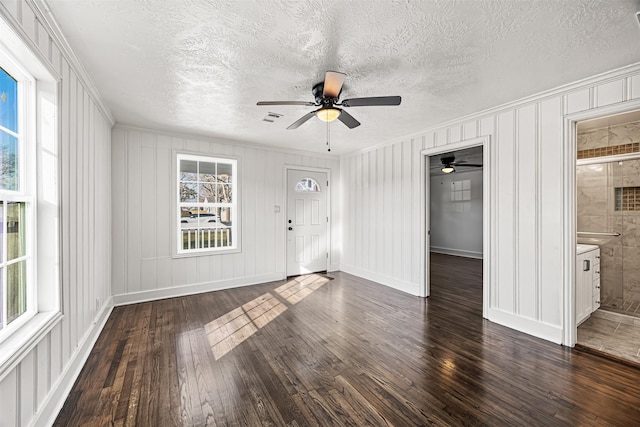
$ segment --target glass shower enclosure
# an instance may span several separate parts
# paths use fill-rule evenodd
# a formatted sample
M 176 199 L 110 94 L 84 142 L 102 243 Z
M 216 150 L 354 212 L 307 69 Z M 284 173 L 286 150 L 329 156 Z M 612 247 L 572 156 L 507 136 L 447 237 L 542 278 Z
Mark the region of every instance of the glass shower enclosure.
M 640 153 L 629 154 L 606 156 L 578 160 L 576 179 L 577 185 L 577 221 L 578 243 L 600 245 L 600 266 L 601 308 L 640 317 Z

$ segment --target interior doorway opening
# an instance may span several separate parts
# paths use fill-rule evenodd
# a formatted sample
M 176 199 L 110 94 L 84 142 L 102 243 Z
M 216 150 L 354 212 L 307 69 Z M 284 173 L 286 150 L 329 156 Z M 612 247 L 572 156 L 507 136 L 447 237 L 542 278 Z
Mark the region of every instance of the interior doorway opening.
M 490 255 L 491 251 L 490 230 L 490 193 L 492 184 L 490 169 L 492 154 L 490 137 L 486 136 L 423 150 L 424 160 L 424 191 L 425 199 L 423 212 L 424 224 L 424 283 L 423 296 L 439 295 L 438 286 L 450 287 L 441 296 L 451 291 L 468 293 L 470 302 L 484 318 L 488 317 L 490 296 L 489 281 L 491 273 Z
M 576 205 L 575 219 L 576 229 L 575 300 L 576 345 L 635 362 L 640 364 L 640 325 L 640 269 L 640 192 L 640 110 L 636 110 L 579 121 L 575 125 L 576 157 L 575 183 Z
M 468 303 L 465 308 L 482 315 L 482 292 L 483 278 L 482 269 L 483 247 L 483 148 L 482 145 L 429 156 L 429 178 L 428 183 L 429 205 L 429 269 L 430 296 L 445 297 L 452 292 L 457 295 L 464 294 Z

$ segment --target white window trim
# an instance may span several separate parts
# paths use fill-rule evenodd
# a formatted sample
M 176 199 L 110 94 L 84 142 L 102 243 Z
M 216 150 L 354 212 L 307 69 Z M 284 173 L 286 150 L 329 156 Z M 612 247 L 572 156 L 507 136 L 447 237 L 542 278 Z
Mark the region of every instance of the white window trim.
M 27 250 L 30 255 L 33 268 L 29 278 L 32 292 L 28 297 L 27 316 L 21 316 L 0 332 L 0 381 L 36 346 L 63 317 L 61 309 L 61 284 L 59 266 L 60 205 L 59 200 L 59 112 L 59 78 L 0 15 L 0 32 L 3 36 L 0 45 L 3 68 L 22 83 L 18 86 L 32 93 L 20 97 L 24 100 L 36 100 L 21 108 L 22 127 L 18 132 L 24 139 L 24 146 L 29 152 L 21 152 L 21 163 L 29 156 L 32 161 L 21 164 L 22 171 L 21 180 L 28 176 L 29 194 L 31 198 L 27 203 L 27 216 L 31 216 L 32 224 L 27 227 Z M 45 184 L 41 174 L 43 170 L 48 172 Z M 10 327 L 16 322 L 16 327 Z
M 173 150 L 173 196 L 174 213 L 172 218 L 173 222 L 173 237 L 172 241 L 173 249 L 173 258 L 183 258 L 190 257 L 220 255 L 237 253 L 241 252 L 241 244 L 242 240 L 241 227 L 241 184 L 240 167 L 241 159 L 234 157 L 196 152 L 191 152 L 180 150 Z M 234 173 L 233 182 L 233 186 L 235 206 L 232 222 L 233 226 L 233 246 L 226 248 L 209 248 L 189 250 L 183 250 L 180 246 L 181 238 L 180 211 L 179 192 L 180 188 L 179 175 L 179 163 L 181 159 L 188 160 L 205 161 L 218 162 L 233 162 Z M 233 203 L 229 206 L 233 207 Z

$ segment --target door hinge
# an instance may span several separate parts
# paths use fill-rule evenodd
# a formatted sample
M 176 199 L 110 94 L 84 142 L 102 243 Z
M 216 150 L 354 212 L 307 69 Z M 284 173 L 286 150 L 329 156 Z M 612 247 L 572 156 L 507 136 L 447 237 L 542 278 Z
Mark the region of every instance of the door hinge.
M 327 224 L 329 222 L 329 218 L 327 217 L 326 216 Z
M 326 184 L 328 188 L 329 184 L 329 182 L 327 179 L 327 184 Z
M 326 257 L 328 260 L 328 253 L 326 253 Z

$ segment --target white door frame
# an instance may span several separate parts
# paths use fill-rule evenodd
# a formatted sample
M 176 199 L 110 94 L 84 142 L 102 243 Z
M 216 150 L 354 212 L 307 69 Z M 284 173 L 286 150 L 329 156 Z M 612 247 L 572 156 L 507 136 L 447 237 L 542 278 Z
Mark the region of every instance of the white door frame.
M 283 265 L 284 277 L 286 278 L 288 273 L 287 270 L 287 252 L 288 248 L 287 239 L 287 223 L 286 218 L 288 214 L 288 202 L 289 198 L 288 177 L 288 170 L 294 170 L 316 172 L 326 173 L 327 177 L 328 185 L 326 185 L 326 197 L 328 221 L 327 224 L 327 233 L 326 237 L 328 258 L 327 259 L 327 271 L 329 271 L 331 266 L 332 258 L 331 232 L 332 228 L 331 191 L 332 184 L 331 175 L 331 170 L 326 168 L 322 168 L 285 164 L 284 167 L 284 212 L 282 224 L 282 231 L 284 238 L 284 254 Z
M 492 254 L 493 241 L 494 237 L 492 233 L 492 211 L 491 201 L 496 199 L 492 196 L 494 189 L 494 183 L 492 179 L 494 153 L 493 144 L 489 135 L 461 141 L 442 146 L 425 149 L 421 151 L 422 160 L 421 165 L 421 198 L 421 228 L 420 233 L 422 242 L 420 259 L 421 265 L 421 283 L 420 296 L 428 297 L 430 293 L 429 274 L 429 264 L 428 260 L 430 240 L 427 227 L 430 222 L 430 194 L 429 157 L 473 147 L 483 146 L 483 317 L 488 318 L 491 290 L 490 281 L 494 267 L 495 260 Z
M 577 326 L 575 316 L 575 297 L 576 285 L 575 281 L 577 232 L 577 191 L 576 187 L 577 151 L 577 130 L 576 126 L 578 122 L 640 110 L 640 99 L 610 106 L 597 108 L 581 112 L 565 115 L 564 120 L 564 138 L 565 144 L 564 157 L 564 192 L 565 196 L 564 217 L 564 264 L 565 268 L 563 286 L 563 344 L 571 347 L 575 346 L 577 335 Z

